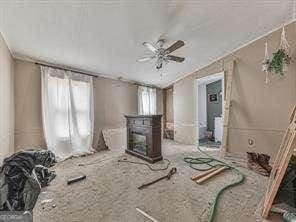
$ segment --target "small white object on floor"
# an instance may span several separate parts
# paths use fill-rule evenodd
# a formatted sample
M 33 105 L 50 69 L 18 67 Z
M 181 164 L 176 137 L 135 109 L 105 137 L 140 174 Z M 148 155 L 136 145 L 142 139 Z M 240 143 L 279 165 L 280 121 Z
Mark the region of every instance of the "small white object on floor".
M 149 215 L 145 212 L 138 208 L 136 208 L 136 210 L 149 219 L 154 222 L 159 222 L 151 216 Z
M 41 204 L 50 203 L 54 200 L 52 199 L 44 199 L 46 200 L 42 200 L 41 203 Z

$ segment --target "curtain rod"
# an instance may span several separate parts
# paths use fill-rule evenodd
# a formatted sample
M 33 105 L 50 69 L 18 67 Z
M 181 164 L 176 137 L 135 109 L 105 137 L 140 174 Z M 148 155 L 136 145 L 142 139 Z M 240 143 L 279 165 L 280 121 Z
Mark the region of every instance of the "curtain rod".
M 141 86 L 151 88 L 162 89 L 160 88 L 155 86 L 142 84 L 140 83 L 132 83 L 137 86 Z
M 74 69 L 66 68 L 58 66 L 51 65 L 43 63 L 35 62 L 36 65 L 44 66 L 52 68 L 64 70 L 65 71 L 69 71 L 84 75 L 91 76 L 97 78 L 98 76 L 96 75 L 84 72 L 75 70 Z
M 52 68 L 61 69 L 61 70 L 70 71 L 84 75 L 91 76 L 96 78 L 99 77 L 99 76 L 85 72 L 80 71 L 73 69 L 67 68 L 60 66 L 53 65 L 40 62 L 35 62 L 36 65 L 44 66 Z M 143 86 L 151 88 L 161 89 L 161 88 L 151 85 L 147 85 L 142 83 L 131 81 L 123 80 L 122 78 L 118 78 L 118 80 L 123 81 L 125 81 L 138 86 Z

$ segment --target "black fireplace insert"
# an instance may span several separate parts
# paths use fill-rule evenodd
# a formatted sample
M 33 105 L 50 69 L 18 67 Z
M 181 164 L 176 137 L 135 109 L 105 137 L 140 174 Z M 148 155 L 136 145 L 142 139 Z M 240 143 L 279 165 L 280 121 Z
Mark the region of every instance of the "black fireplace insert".
M 147 148 L 146 135 L 141 134 L 137 132 L 132 132 L 132 139 L 133 149 L 134 151 L 144 155 L 147 155 Z

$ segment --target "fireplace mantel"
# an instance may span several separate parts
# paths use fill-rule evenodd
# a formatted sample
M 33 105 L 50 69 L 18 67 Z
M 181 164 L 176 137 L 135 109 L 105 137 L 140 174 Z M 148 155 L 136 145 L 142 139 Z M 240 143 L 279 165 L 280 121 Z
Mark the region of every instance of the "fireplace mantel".
M 151 163 L 154 163 L 163 159 L 161 153 L 161 121 L 162 115 L 138 115 L 134 116 L 126 115 L 127 135 L 127 146 L 126 153 L 136 156 L 145 160 Z

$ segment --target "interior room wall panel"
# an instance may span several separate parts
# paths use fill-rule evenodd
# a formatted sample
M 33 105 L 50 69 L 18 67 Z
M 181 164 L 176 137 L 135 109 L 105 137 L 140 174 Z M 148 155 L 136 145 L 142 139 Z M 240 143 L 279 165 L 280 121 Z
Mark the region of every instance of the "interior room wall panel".
M 15 78 L 14 82 L 15 90 L 15 149 L 16 151 L 24 149 L 42 147 L 46 147 L 42 125 L 41 94 L 41 75 L 39 66 L 38 66 L 33 63 L 16 59 L 15 66 Z M 124 115 L 128 114 L 132 115 L 136 115 L 138 110 L 137 95 L 137 86 L 131 83 L 99 77 L 94 79 L 94 134 L 93 147 L 97 149 L 104 149 L 104 143 L 101 132 L 102 129 L 113 129 L 125 127 L 125 120 Z M 162 114 L 162 91 L 157 89 L 157 113 Z
M 118 81 L 99 77 L 94 80 L 94 91 L 95 115 L 94 138 L 94 146 L 98 149 L 104 149 L 104 143 L 101 131 L 104 129 L 113 129 L 125 127 L 125 120 L 124 115 L 137 115 L 137 86 L 123 82 Z
M 0 35 L 0 160 L 2 163 L 2 160 L 14 151 L 14 93 L 13 89 L 14 89 L 13 85 L 14 73 L 14 61 L 6 44 L 1 34 Z
M 195 144 L 195 115 L 194 86 L 195 75 L 191 75 L 175 83 L 173 87 L 173 96 L 174 118 L 174 138 L 176 141 L 188 144 Z
M 42 126 L 41 95 L 41 75 L 40 68 L 33 63 L 23 61 L 16 59 L 15 62 L 15 77 L 14 81 L 15 101 L 15 150 L 18 151 L 23 149 L 42 148 L 46 147 L 43 132 Z
M 296 52 L 296 23 L 294 22 L 285 27 L 292 54 L 292 62 L 283 76 L 272 74 L 270 76 L 270 82 L 267 86 L 265 83 L 265 73 L 262 72 L 262 62 L 264 58 L 265 42 L 268 42 L 270 56 L 274 52 L 279 45 L 281 29 L 261 38 L 223 58 L 195 72 L 174 84 L 174 103 L 178 104 L 174 110 L 175 121 L 177 129 L 176 138 L 177 141 L 194 144 L 196 131 L 195 126 L 191 127 L 184 127 L 181 125 L 191 124 L 195 124 L 194 117 L 195 110 L 193 106 L 194 102 L 190 94 L 194 94 L 194 79 L 223 71 L 234 58 L 235 60 L 233 86 L 231 98 L 230 125 L 229 135 L 228 154 L 240 157 L 245 159 L 247 151 L 262 152 L 266 153 L 274 157 L 281 143 L 281 137 L 288 123 L 289 111 L 296 102 L 296 60 L 295 56 Z M 248 143 L 249 138 L 254 140 L 254 146 L 250 147 Z
M 173 109 L 173 88 L 170 88 L 165 90 L 166 96 L 166 100 L 165 104 L 166 108 L 166 120 L 168 123 L 172 123 L 174 122 Z

